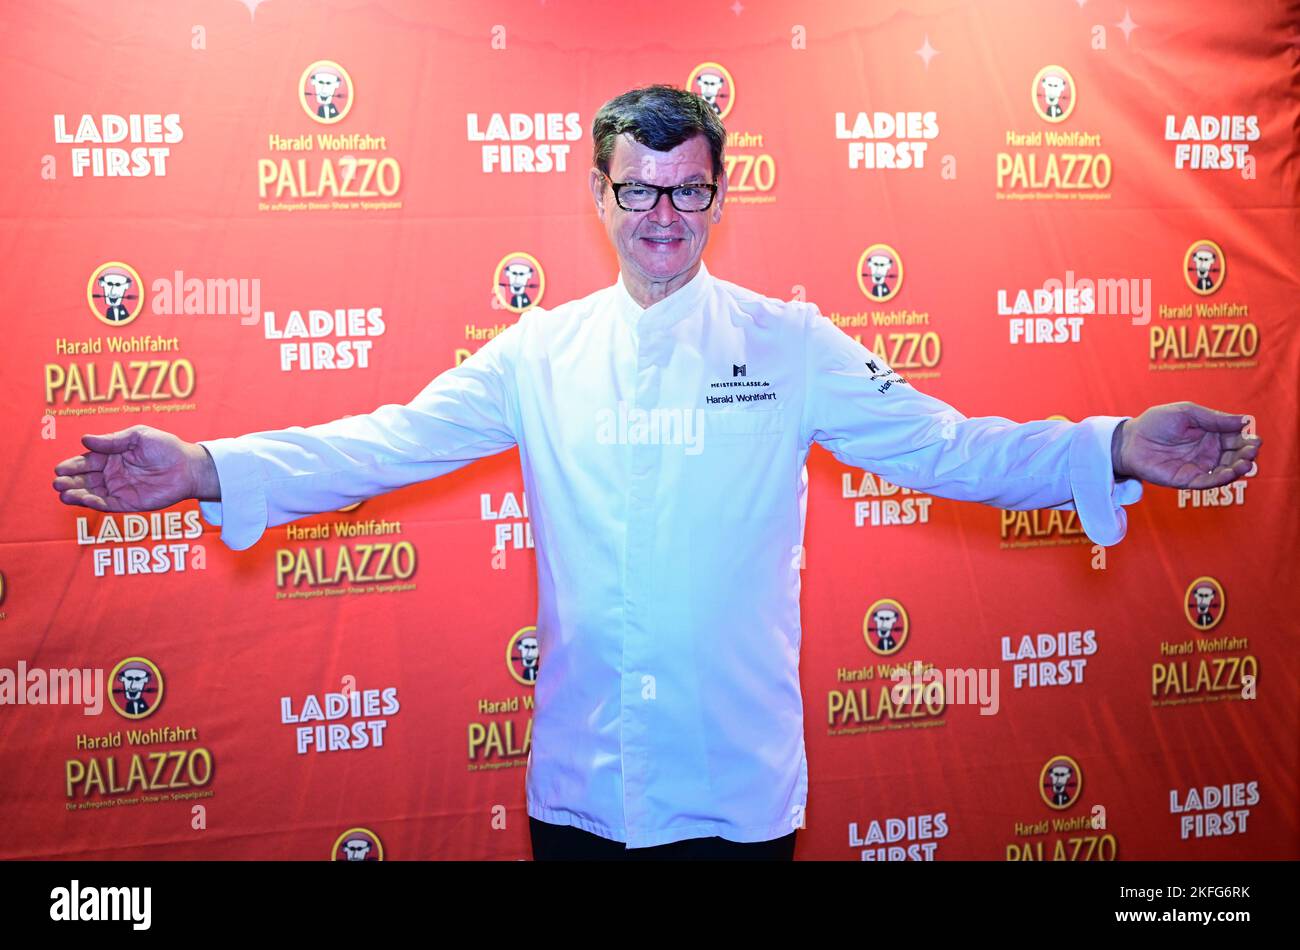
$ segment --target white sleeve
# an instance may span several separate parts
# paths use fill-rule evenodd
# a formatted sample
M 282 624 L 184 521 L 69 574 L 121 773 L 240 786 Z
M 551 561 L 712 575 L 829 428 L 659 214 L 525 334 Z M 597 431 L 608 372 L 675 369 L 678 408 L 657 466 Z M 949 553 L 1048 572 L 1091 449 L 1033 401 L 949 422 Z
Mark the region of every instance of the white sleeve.
M 221 540 L 236 551 L 251 547 L 268 528 L 312 514 L 334 510 L 387 491 L 455 471 L 477 459 L 504 451 L 518 444 L 514 362 L 519 345 L 520 324 L 512 324 L 460 364 L 436 377 L 406 405 L 386 404 L 371 412 L 317 425 L 255 432 L 235 437 L 200 441 L 214 459 L 220 483 L 221 502 L 200 501 L 200 512 L 212 524 L 222 527 Z
M 806 390 L 800 430 L 805 445 L 817 440 L 841 462 L 875 472 L 895 484 L 944 497 L 973 501 L 1003 508 L 1077 510 L 1084 531 L 1095 544 L 1113 545 L 1124 537 L 1128 523 L 1124 506 L 1142 498 L 1142 483 L 1134 478 L 1115 479 L 1111 457 L 1111 433 L 1126 416 L 1089 416 L 1077 424 L 1062 420 L 1043 420 L 1021 423 L 995 416 L 969 418 L 944 401 L 917 391 L 875 354 L 808 305 L 805 330 Z

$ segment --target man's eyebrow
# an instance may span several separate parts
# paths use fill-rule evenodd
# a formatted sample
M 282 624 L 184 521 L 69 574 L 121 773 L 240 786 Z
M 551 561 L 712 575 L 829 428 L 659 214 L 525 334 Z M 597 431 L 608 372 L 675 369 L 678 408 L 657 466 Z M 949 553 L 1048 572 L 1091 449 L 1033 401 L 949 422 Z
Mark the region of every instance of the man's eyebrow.
M 712 177 L 702 172 L 696 172 L 689 175 L 678 184 L 709 182 Z M 633 176 L 626 178 L 613 178 L 620 183 L 643 184 L 651 184 L 641 179 Z

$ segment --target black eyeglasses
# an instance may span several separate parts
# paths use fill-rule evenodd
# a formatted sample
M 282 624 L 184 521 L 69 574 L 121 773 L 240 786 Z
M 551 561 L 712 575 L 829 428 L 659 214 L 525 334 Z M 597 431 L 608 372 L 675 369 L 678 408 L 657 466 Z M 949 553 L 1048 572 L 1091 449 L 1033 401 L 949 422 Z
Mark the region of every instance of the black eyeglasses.
M 670 186 L 660 186 L 638 182 L 615 182 L 605 174 L 613 189 L 616 202 L 622 210 L 644 212 L 655 208 L 663 194 L 667 193 L 674 208 L 680 212 L 700 212 L 708 209 L 713 201 L 718 187 L 715 183 L 693 182 Z

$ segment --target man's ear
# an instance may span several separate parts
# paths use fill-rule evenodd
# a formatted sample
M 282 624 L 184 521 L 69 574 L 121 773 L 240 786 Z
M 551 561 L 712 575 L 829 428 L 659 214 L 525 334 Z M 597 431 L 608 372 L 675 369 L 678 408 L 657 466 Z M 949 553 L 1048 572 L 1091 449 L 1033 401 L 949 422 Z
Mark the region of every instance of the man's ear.
M 728 185 L 728 177 L 724 165 L 724 170 L 718 180 L 718 189 L 713 210 L 712 217 L 714 224 L 720 222 L 724 203 Z
M 604 174 L 597 168 L 593 166 L 589 176 L 589 183 L 596 206 L 599 219 L 604 222 L 605 218 L 604 197 L 606 182 Z

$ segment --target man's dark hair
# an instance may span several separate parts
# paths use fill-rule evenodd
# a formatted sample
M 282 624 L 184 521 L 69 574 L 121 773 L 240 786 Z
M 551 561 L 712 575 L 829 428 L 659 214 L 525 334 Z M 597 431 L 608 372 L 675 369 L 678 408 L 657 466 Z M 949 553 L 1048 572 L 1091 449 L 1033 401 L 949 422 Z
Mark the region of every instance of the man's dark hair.
M 595 115 L 592 128 L 594 165 L 608 175 L 610 162 L 618 136 L 629 132 L 637 142 L 657 151 L 668 151 L 697 134 L 704 134 L 710 146 L 714 180 L 723 173 L 723 156 L 726 134 L 722 121 L 703 98 L 689 91 L 662 84 L 657 84 L 630 90 L 606 102 Z

